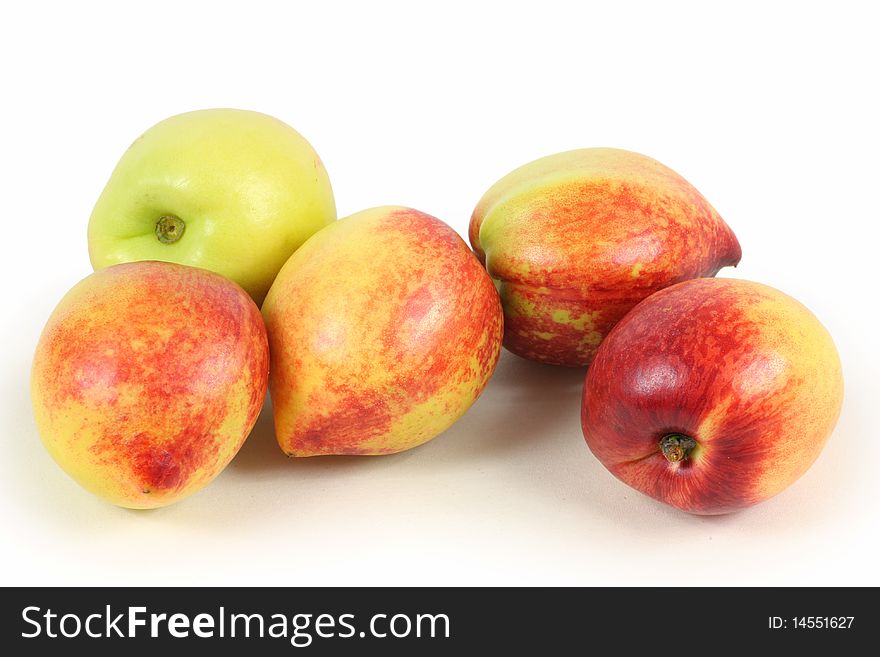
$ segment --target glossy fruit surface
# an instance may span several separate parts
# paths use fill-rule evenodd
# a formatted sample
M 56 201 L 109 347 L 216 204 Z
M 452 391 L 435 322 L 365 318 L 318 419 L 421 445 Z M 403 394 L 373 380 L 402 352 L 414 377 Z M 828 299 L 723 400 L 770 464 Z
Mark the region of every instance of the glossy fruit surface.
M 840 360 L 831 337 L 815 316 L 798 301 L 766 285 L 734 279 L 699 279 L 682 283 L 656 293 L 633 309 L 608 335 L 586 375 L 581 421 L 589 448 L 616 477 L 645 494 L 692 513 L 719 514 L 749 506 L 775 495 L 797 480 L 817 458 L 835 425 L 843 400 L 843 381 Z

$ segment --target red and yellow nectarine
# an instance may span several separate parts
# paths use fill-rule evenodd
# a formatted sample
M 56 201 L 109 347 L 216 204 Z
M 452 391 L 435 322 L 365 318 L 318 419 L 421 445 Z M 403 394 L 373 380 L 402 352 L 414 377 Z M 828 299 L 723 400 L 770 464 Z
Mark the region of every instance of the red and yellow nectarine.
M 462 239 L 446 223 L 416 210 L 399 207 L 383 207 L 357 213 L 328 226 L 309 239 L 285 264 L 271 288 L 263 308 L 270 340 L 271 360 L 270 388 L 275 414 L 276 438 L 288 456 L 340 454 L 376 455 L 397 452 L 420 445 L 446 429 L 462 415 L 476 399 L 494 370 L 501 346 L 503 318 L 498 296 L 490 278 Z
M 678 174 L 649 157 L 619 149 L 593 148 L 560 153 L 529 163 L 500 180 L 481 198 L 470 220 L 470 242 L 499 287 L 505 315 L 505 347 L 522 356 L 546 363 L 571 366 L 588 365 L 603 337 L 635 304 L 660 289 L 690 278 L 714 275 L 721 267 L 738 264 L 742 253 L 733 232 L 701 194 Z
M 799 302 L 771 287 L 746 281 L 727 279 L 697 279 L 663 289 L 639 304 L 613 329 L 600 347 L 586 377 L 582 409 L 583 431 L 590 449 L 615 476 L 641 492 L 681 509 L 697 514 L 719 514 L 746 507 L 775 495 L 799 478 L 817 458 L 836 422 L 842 404 L 843 382 L 839 358 L 831 337 L 814 315 Z
M 161 507 L 191 494 L 211 481 L 233 458 L 253 426 L 264 402 L 268 373 L 268 348 L 265 328 L 256 305 L 242 288 L 217 274 L 200 269 L 169 263 L 145 261 L 112 266 L 94 273 L 72 288 L 54 310 L 39 340 L 32 367 L 31 394 L 36 421 L 43 443 L 60 466 L 86 489 L 123 507 L 142 508 Z

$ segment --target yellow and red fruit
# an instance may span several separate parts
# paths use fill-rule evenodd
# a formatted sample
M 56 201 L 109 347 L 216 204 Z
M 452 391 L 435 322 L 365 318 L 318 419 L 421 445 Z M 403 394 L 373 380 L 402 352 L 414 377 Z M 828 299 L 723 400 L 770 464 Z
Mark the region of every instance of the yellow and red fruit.
M 560 153 L 531 162 L 504 177 L 485 194 L 472 214 L 469 231 L 471 244 L 499 288 L 505 315 L 505 347 L 522 356 L 545 363 L 572 366 L 588 365 L 603 337 L 633 306 L 657 290 L 688 279 L 714 275 L 720 268 L 738 264 L 742 253 L 733 232 L 701 194 L 678 174 L 649 157 L 619 149 L 593 148 Z
M 283 266 L 263 305 L 271 349 L 270 388 L 274 406 L 276 435 L 281 448 L 290 456 L 337 454 L 387 454 L 415 447 L 440 434 L 465 412 L 476 399 L 494 370 L 501 345 L 503 320 L 498 295 L 488 275 L 460 237 L 442 221 L 416 210 L 400 207 L 382 207 L 358 213 L 326 227 L 306 242 Z
M 684 282 L 656 293 L 635 307 L 610 333 L 599 348 L 587 374 L 583 397 L 582 425 L 589 448 L 614 475 L 637 490 L 683 510 L 700 514 L 720 514 L 753 505 L 782 491 L 800 477 L 817 458 L 835 425 L 843 400 L 843 381 L 840 360 L 830 335 L 810 311 L 794 299 L 770 287 L 748 281 L 725 279 L 701 279 Z
M 32 366 L 31 395 L 38 428 L 46 448 L 62 468 L 86 489 L 122 507 L 149 508 L 170 504 L 205 486 L 231 461 L 253 427 L 265 398 L 268 374 L 268 343 L 260 312 L 244 289 L 218 275 L 201 269 L 169 263 L 144 261 L 108 267 L 92 274 L 71 289 L 54 310 L 40 338 Z

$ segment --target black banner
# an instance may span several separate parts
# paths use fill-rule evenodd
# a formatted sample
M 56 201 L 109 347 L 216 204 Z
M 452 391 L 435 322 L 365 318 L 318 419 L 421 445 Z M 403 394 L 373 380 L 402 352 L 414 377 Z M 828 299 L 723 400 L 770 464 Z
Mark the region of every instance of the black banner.
M 837 650 L 866 645 L 877 625 L 877 604 L 870 604 L 872 589 L 790 589 L 626 588 L 510 589 L 230 588 L 131 589 L 117 588 L 4 589 L 2 608 L 2 646 L 15 648 L 11 654 L 58 654 L 67 649 L 83 650 L 91 655 L 186 654 L 201 650 L 263 655 L 368 653 L 438 655 L 464 649 L 490 648 L 493 654 L 510 649 L 515 654 L 608 651 L 629 654 L 633 649 L 670 650 L 685 654 L 744 648 L 825 648 Z

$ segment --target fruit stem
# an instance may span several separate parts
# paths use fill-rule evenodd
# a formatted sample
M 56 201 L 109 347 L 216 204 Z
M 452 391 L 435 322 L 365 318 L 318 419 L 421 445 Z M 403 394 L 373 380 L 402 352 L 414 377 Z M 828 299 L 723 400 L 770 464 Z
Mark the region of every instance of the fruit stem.
M 674 463 L 679 462 L 688 458 L 692 450 L 697 446 L 697 442 L 692 438 L 683 434 L 673 433 L 664 436 L 659 443 L 660 449 L 664 456 L 669 462 Z
M 172 215 L 165 215 L 158 220 L 155 227 L 155 233 L 159 241 L 164 244 L 170 244 L 179 240 L 182 236 L 185 230 L 185 224 L 183 220 L 176 216 Z

